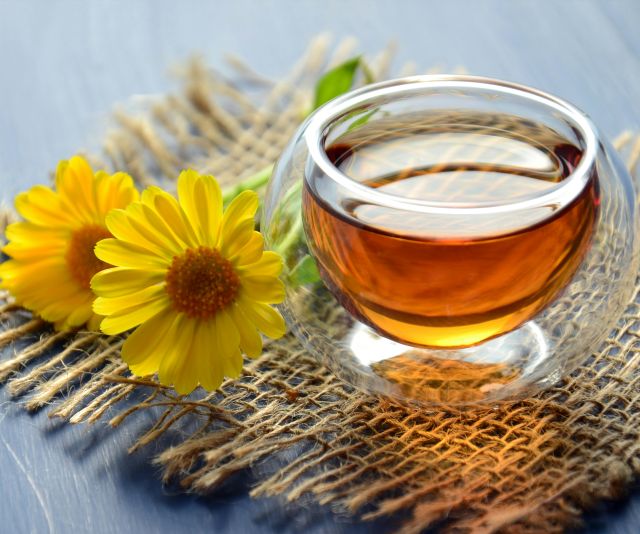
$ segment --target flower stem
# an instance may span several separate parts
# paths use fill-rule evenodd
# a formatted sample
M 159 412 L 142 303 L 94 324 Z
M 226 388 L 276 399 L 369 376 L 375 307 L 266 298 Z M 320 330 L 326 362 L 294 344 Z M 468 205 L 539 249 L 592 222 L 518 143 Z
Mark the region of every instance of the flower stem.
M 286 257 L 291 249 L 299 243 L 303 238 L 303 228 L 301 215 L 294 219 L 293 223 L 281 241 L 274 247 L 276 252 L 278 252 L 281 256 Z
M 223 196 L 223 204 L 227 204 L 240 193 L 246 190 L 257 190 L 266 185 L 272 174 L 274 166 L 274 164 L 270 164 L 264 168 L 228 190 L 224 191 Z

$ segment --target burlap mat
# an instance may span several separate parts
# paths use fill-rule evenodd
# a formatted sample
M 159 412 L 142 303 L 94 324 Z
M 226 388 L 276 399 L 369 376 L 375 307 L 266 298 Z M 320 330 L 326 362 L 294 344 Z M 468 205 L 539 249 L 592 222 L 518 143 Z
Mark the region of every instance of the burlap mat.
M 94 422 L 106 415 L 112 427 L 146 409 L 154 413 L 154 424 L 130 447 L 133 452 L 188 420 L 192 431 L 179 443 L 156 457 L 166 480 L 176 480 L 189 492 L 210 492 L 229 476 L 252 466 L 256 482 L 252 496 L 281 495 L 289 502 L 309 496 L 339 512 L 355 514 L 364 520 L 393 515 L 403 517 L 403 532 L 418 532 L 430 526 L 457 532 L 557 532 L 580 522 L 581 512 L 600 500 L 619 497 L 640 471 L 640 339 L 640 310 L 635 298 L 599 353 L 589 356 L 575 373 L 551 390 L 525 401 L 479 411 L 415 411 L 353 391 L 310 357 L 291 336 L 267 345 L 264 356 L 247 364 L 242 378 L 226 382 L 216 394 L 181 398 L 150 380 L 132 379 L 117 354 L 123 340 L 90 333 L 55 333 L 45 324 L 7 301 L 0 309 L 2 319 L 0 375 L 12 396 L 25 396 L 25 406 L 32 411 L 51 404 L 50 414 L 77 423 Z M 310 102 L 313 83 L 327 66 L 353 54 L 353 42 L 343 41 L 330 55 L 328 39 L 320 37 L 283 81 L 272 84 L 235 59 L 232 80 L 204 68 L 200 62 L 191 62 L 183 72 L 184 86 L 182 92 L 150 100 L 135 110 L 119 111 L 103 149 L 107 166 L 130 172 L 141 185 L 158 182 L 168 187 L 181 168 L 188 166 L 217 175 L 226 185 L 259 170 L 276 159 Z M 616 144 L 634 168 L 640 154 L 640 139 L 625 133 Z M 386 77 L 390 56 L 388 49 L 372 62 L 378 78 Z

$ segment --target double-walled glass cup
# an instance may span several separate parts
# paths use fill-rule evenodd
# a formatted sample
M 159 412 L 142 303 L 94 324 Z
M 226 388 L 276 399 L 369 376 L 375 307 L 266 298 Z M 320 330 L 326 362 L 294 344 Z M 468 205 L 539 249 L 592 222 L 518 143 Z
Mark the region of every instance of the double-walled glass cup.
M 287 297 L 281 309 L 291 329 L 309 351 L 344 380 L 366 391 L 427 405 L 490 402 L 521 397 L 553 384 L 572 369 L 602 342 L 630 297 L 638 265 L 637 211 L 631 178 L 588 118 L 569 103 L 538 90 L 497 80 L 466 76 L 419 76 L 370 85 L 331 101 L 311 115 L 299 129 L 278 162 L 267 193 L 262 223 L 268 246 L 284 254 Z

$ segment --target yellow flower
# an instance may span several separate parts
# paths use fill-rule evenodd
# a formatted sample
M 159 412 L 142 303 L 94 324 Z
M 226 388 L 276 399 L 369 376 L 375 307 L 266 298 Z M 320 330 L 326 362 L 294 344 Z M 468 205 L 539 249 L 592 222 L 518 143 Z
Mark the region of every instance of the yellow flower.
M 56 191 L 40 184 L 18 195 L 15 200 L 15 207 L 25 220 L 9 225 L 6 230 L 8 244 L 2 249 L 11 259 L 0 265 L 0 286 L 10 291 L 21 305 L 55 324 L 56 329 L 64 330 L 88 323 L 90 329 L 97 330 L 102 318 L 93 313 L 92 304 L 95 297 L 90 288 L 90 280 L 95 273 L 109 266 L 96 257 L 93 248 L 98 241 L 111 236 L 105 225 L 105 216 L 111 209 L 124 207 L 139 197 L 130 176 L 123 173 L 109 175 L 103 171 L 94 172 L 82 157 L 76 156 L 67 161 L 61 161 L 57 168 L 55 181 Z
M 199 384 L 209 391 L 217 389 L 225 376 L 238 377 L 242 369 L 241 349 L 250 357 L 256 357 L 262 352 L 262 340 L 258 331 L 274 339 L 285 334 L 283 317 L 269 305 L 283 301 L 285 288 L 278 278 L 282 268 L 281 258 L 275 252 L 263 251 L 263 236 L 254 230 L 254 218 L 258 205 L 258 197 L 254 191 L 245 191 L 235 198 L 224 212 L 220 188 L 213 176 L 202 176 L 192 170 L 182 171 L 178 181 L 178 199 L 156 187 L 145 189 L 140 200 L 124 210 L 115 210 L 107 216 L 107 226 L 115 238 L 102 240 L 96 247 L 96 256 L 116 267 L 100 272 L 93 278 L 91 286 L 98 296 L 94 304 L 94 312 L 106 316 L 101 325 L 103 332 L 114 335 L 138 326 L 122 347 L 122 357 L 135 375 L 144 376 L 157 373 L 161 384 L 173 385 L 178 393 L 188 394 Z

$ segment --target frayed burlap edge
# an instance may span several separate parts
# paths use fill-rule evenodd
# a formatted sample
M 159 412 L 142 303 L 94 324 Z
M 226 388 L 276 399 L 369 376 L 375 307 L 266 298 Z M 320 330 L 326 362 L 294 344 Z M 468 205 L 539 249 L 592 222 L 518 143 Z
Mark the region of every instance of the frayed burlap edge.
M 12 304 L 9 295 L 2 295 L 0 344 L 5 350 L 0 375 L 12 397 L 24 396 L 24 405 L 31 411 L 50 404 L 50 415 L 76 423 L 92 423 L 106 416 L 113 427 L 142 411 L 154 410 L 154 422 L 129 449 L 134 452 L 189 418 L 195 429 L 185 439 L 156 457 L 166 480 L 177 480 L 188 491 L 207 493 L 233 474 L 252 466 L 257 481 L 252 496 L 281 495 L 290 502 L 306 496 L 366 520 L 403 513 L 403 532 L 418 532 L 434 524 L 455 532 L 555 532 L 579 523 L 581 512 L 600 500 L 620 497 L 640 471 L 639 381 L 640 313 L 635 297 L 600 352 L 587 358 L 578 370 L 553 389 L 528 400 L 474 412 L 418 412 L 353 391 L 310 357 L 291 336 L 267 344 L 262 358 L 248 363 L 240 380 L 226 381 L 217 393 L 183 398 L 152 380 L 131 378 L 118 355 L 122 340 L 86 332 L 54 333 L 45 323 Z M 351 55 L 356 45 L 351 39 L 338 44 L 330 57 L 327 37 L 316 39 L 298 65 L 281 82 L 271 83 L 234 58 L 235 76 L 230 80 L 194 61 L 185 66 L 183 92 L 144 102 L 143 108 L 117 111 L 114 128 L 105 141 L 104 164 L 131 173 L 140 184 L 160 183 L 169 187 L 181 168 L 190 167 L 216 174 L 226 186 L 266 166 L 278 156 L 309 104 L 312 84 L 327 66 Z M 640 156 L 640 139 L 626 132 L 616 142 L 633 171 Z M 372 62 L 378 79 L 387 76 L 391 55 L 388 49 Z M 4 226 L 11 217 L 6 210 L 1 221 Z

